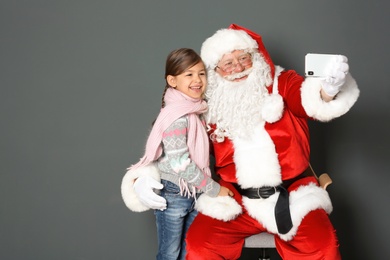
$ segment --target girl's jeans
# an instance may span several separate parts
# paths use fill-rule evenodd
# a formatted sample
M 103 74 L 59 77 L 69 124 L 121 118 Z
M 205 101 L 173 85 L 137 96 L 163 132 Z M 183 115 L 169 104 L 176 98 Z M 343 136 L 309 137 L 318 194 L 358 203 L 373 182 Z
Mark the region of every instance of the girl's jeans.
M 180 195 L 180 188 L 173 183 L 165 180 L 160 180 L 164 187 L 159 194 L 167 200 L 167 209 L 163 211 L 159 210 L 155 210 L 154 213 L 156 217 L 157 232 L 158 238 L 158 249 L 157 260 L 170 260 L 185 259 L 186 249 L 185 236 L 188 229 L 197 214 L 197 210 L 194 210 L 195 199 Z

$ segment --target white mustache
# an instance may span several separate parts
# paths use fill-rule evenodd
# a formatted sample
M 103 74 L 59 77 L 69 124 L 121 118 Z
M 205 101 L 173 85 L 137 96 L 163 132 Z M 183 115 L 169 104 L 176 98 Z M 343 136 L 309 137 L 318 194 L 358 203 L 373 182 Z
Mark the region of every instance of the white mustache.
M 224 79 L 231 81 L 235 81 L 233 80 L 247 76 L 252 72 L 253 68 L 252 66 L 251 68 L 249 68 L 244 71 L 237 73 L 229 75 L 224 76 Z

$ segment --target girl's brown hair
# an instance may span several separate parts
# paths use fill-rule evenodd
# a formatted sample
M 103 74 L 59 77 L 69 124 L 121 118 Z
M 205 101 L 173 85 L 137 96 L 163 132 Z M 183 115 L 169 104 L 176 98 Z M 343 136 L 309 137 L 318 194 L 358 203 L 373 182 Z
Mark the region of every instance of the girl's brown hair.
M 179 75 L 189 68 L 190 68 L 202 61 L 201 57 L 192 49 L 188 48 L 181 48 L 172 51 L 167 57 L 166 61 L 165 72 L 165 78 L 166 80 L 168 75 L 175 76 Z M 162 99 L 162 107 L 166 106 L 165 105 L 164 98 L 166 91 L 170 86 L 167 81 L 163 94 Z

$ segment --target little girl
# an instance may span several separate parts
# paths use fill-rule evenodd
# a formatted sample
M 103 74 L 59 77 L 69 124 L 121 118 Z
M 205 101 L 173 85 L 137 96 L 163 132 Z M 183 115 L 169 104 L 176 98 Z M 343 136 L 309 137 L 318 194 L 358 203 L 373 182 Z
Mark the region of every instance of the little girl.
M 185 255 L 185 235 L 188 228 L 197 214 L 194 208 L 196 198 L 202 191 L 211 197 L 222 196 L 233 196 L 232 192 L 225 187 L 221 186 L 211 178 L 209 163 L 209 143 L 202 114 L 207 111 L 207 103 L 202 99 L 207 84 L 205 67 L 200 57 L 193 49 L 182 48 L 173 51 L 167 56 L 165 73 L 166 85 L 163 96 L 162 108 L 155 122 L 148 138 L 145 155 L 138 163 L 130 167 L 129 171 L 133 182 L 133 190 L 135 194 L 131 199 L 138 199 L 142 205 L 135 209 L 130 207 L 124 198 L 126 205 L 135 211 L 141 211 L 152 207 L 155 212 L 158 237 L 158 250 L 157 259 L 167 259 L 171 260 L 184 259 Z M 128 191 L 130 187 L 122 185 L 122 195 Z M 148 168 L 153 168 L 154 173 L 143 173 Z M 153 192 L 153 189 L 161 189 L 159 195 Z M 133 174 L 138 171 L 142 173 Z

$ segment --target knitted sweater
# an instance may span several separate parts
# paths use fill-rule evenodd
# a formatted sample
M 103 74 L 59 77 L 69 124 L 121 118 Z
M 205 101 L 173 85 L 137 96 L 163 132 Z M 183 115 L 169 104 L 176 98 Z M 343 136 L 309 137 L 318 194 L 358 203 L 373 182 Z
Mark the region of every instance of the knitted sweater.
M 158 159 L 157 166 L 161 173 L 161 179 L 167 180 L 177 185 L 182 188 L 188 186 L 188 190 L 183 190 L 183 195 L 192 195 L 195 188 L 198 193 L 203 192 L 212 197 L 214 197 L 218 195 L 220 189 L 220 185 L 201 171 L 199 167 L 189 157 L 189 150 L 187 144 L 188 116 L 183 116 L 171 124 L 164 132 L 162 142 L 163 152 L 162 156 Z

